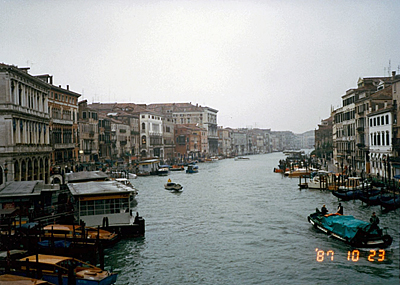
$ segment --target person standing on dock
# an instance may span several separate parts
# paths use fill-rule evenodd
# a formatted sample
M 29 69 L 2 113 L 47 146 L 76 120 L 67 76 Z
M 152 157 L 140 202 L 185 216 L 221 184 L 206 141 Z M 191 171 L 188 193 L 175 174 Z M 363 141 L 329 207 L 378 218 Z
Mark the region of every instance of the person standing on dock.
M 343 205 L 342 207 L 341 203 L 339 203 L 337 211 L 337 214 L 343 215 Z

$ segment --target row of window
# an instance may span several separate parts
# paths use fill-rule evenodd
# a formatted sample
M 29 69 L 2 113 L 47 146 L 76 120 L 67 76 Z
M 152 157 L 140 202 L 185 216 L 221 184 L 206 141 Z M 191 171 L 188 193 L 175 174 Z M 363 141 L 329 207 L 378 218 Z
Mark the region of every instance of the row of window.
M 75 104 L 76 106 L 78 99 L 74 97 L 61 94 L 56 93 L 54 92 L 50 92 L 50 99 L 59 100 L 57 101 L 65 102 L 71 104 Z
M 390 144 L 390 136 L 389 131 L 385 131 L 387 132 L 379 132 L 371 133 L 370 136 L 370 141 L 372 146 L 389 146 Z
M 134 206 L 134 202 L 133 197 L 130 202 L 127 197 L 122 199 L 109 199 L 105 200 L 85 201 L 80 201 L 80 213 L 82 216 L 91 215 L 114 214 L 115 213 L 127 212 L 129 208 L 133 208 Z M 131 206 L 129 207 L 129 201 Z
M 387 125 L 389 124 L 389 116 L 388 114 L 384 116 L 383 115 L 378 117 L 370 118 L 370 126 L 374 126 Z

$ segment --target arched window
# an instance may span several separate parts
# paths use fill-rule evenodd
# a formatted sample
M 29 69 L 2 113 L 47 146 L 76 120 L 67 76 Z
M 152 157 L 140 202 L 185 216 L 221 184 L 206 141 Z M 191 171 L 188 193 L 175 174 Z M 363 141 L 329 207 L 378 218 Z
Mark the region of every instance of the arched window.
M 142 136 L 142 145 L 145 145 L 146 143 L 146 136 Z
M 142 123 L 142 130 L 145 130 L 145 123 Z

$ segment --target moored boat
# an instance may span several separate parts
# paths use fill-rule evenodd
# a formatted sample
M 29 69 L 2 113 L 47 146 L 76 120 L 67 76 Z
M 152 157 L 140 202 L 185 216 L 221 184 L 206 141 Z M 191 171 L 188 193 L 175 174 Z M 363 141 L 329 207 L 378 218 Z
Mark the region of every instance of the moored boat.
M 311 171 L 310 169 L 303 168 L 299 168 L 293 171 L 287 171 L 283 174 L 286 176 L 291 177 L 310 177 Z
M 234 160 L 237 161 L 246 160 L 250 160 L 250 158 L 249 157 L 241 156 L 237 156 L 239 157 L 235 157 Z
M 307 187 L 310 189 L 328 189 L 328 186 L 332 184 L 333 182 L 333 176 L 327 171 L 323 170 L 319 170 L 316 172 L 311 173 L 311 178 L 307 184 Z
M 36 279 L 31 277 L 25 277 L 17 275 L 9 274 L 2 274 L 4 275 L 0 275 L 0 284 L 3 285 L 51 285 L 53 284 L 48 282 L 48 281 Z
M 309 215 L 308 220 L 315 228 L 327 234 L 352 246 L 366 248 L 377 247 L 384 248 L 390 246 L 392 242 L 392 236 L 385 234 L 383 234 L 381 229 L 376 225 L 357 219 L 352 216 L 342 215 L 336 214 L 324 215 L 318 210 L 314 213 Z
M 99 228 L 89 227 L 84 227 L 80 225 L 69 225 L 55 224 L 51 224 L 43 227 L 43 234 L 45 238 L 51 238 L 55 240 L 74 240 L 72 241 L 83 240 L 93 242 L 99 241 L 105 246 L 109 246 L 119 241 L 119 235 Z
M 181 171 L 185 170 L 184 165 L 182 164 L 178 164 L 176 165 L 172 165 L 172 168 L 171 166 L 170 171 Z
M 400 195 L 392 195 L 391 199 L 383 200 L 380 201 L 380 205 L 381 205 L 387 210 L 395 209 L 400 207 Z
M 18 268 L 14 268 L 13 273 L 23 276 L 29 274 L 28 270 L 37 270 L 41 271 L 42 279 L 57 285 L 77 284 L 94 285 L 105 285 L 114 284 L 117 279 L 117 274 L 102 269 L 86 263 L 75 258 L 51 255 L 37 254 L 20 259 Z
M 157 174 L 161 176 L 165 176 L 168 175 L 169 171 L 169 166 L 165 165 L 160 165 L 160 166 L 157 171 Z

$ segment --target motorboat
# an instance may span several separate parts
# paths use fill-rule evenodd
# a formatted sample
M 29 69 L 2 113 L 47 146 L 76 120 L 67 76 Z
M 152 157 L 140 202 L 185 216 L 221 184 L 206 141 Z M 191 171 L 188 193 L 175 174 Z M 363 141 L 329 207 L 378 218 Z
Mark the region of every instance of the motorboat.
M 311 169 L 301 168 L 299 168 L 293 171 L 289 171 L 291 170 L 285 172 L 284 175 L 292 178 L 293 177 L 310 177 L 311 171 L 312 173 Z
M 383 234 L 382 230 L 376 225 L 354 218 L 353 216 L 347 215 L 334 214 L 324 215 L 317 209 L 316 212 L 308 216 L 308 221 L 317 229 L 336 239 L 340 240 L 354 247 L 371 248 L 379 247 L 384 248 L 390 246 L 392 242 L 392 237 L 387 234 Z
M 160 166 L 160 168 L 158 168 L 157 173 L 157 174 L 161 176 L 165 176 L 168 175 L 169 171 L 169 167 L 167 166 Z
M 117 274 L 94 266 L 77 259 L 70 257 L 51 255 L 38 254 L 22 258 L 17 265 L 18 268 L 14 268 L 13 274 L 16 274 L 21 276 L 25 276 L 29 274 L 28 270 L 37 271 L 37 270 L 41 271 L 42 279 L 51 283 L 60 285 L 67 284 L 104 285 L 114 284 L 117 279 Z
M 184 187 L 180 184 L 172 182 L 166 182 L 168 183 L 164 184 L 164 188 L 167 190 L 174 191 L 181 191 L 183 188 Z
M 311 173 L 311 178 L 307 183 L 308 189 L 328 189 L 328 186 L 333 183 L 332 178 L 333 176 L 327 171 L 323 170 L 319 170 L 316 172 Z
M 170 171 L 181 171 L 185 170 L 184 165 L 182 164 L 178 164 L 176 165 L 172 165 L 172 168 L 171 166 Z
M 235 157 L 234 160 L 237 161 L 246 160 L 250 160 L 250 158 L 249 157 L 241 156 L 237 156 L 239 157 Z
M 198 167 L 199 166 L 190 164 L 187 166 L 186 173 L 198 173 Z
M 362 190 L 367 189 L 371 187 L 371 184 L 363 181 L 361 177 L 348 177 L 344 183 L 344 185 L 339 186 L 338 190 L 345 190 L 343 191 L 354 190 Z
M 119 241 L 120 238 L 118 234 L 107 231 L 99 228 L 89 227 L 84 227 L 81 225 L 74 225 L 52 224 L 43 227 L 43 237 L 56 240 L 70 240 L 75 241 L 82 240 L 92 242 L 100 241 L 104 246 L 109 246 L 114 244 Z

